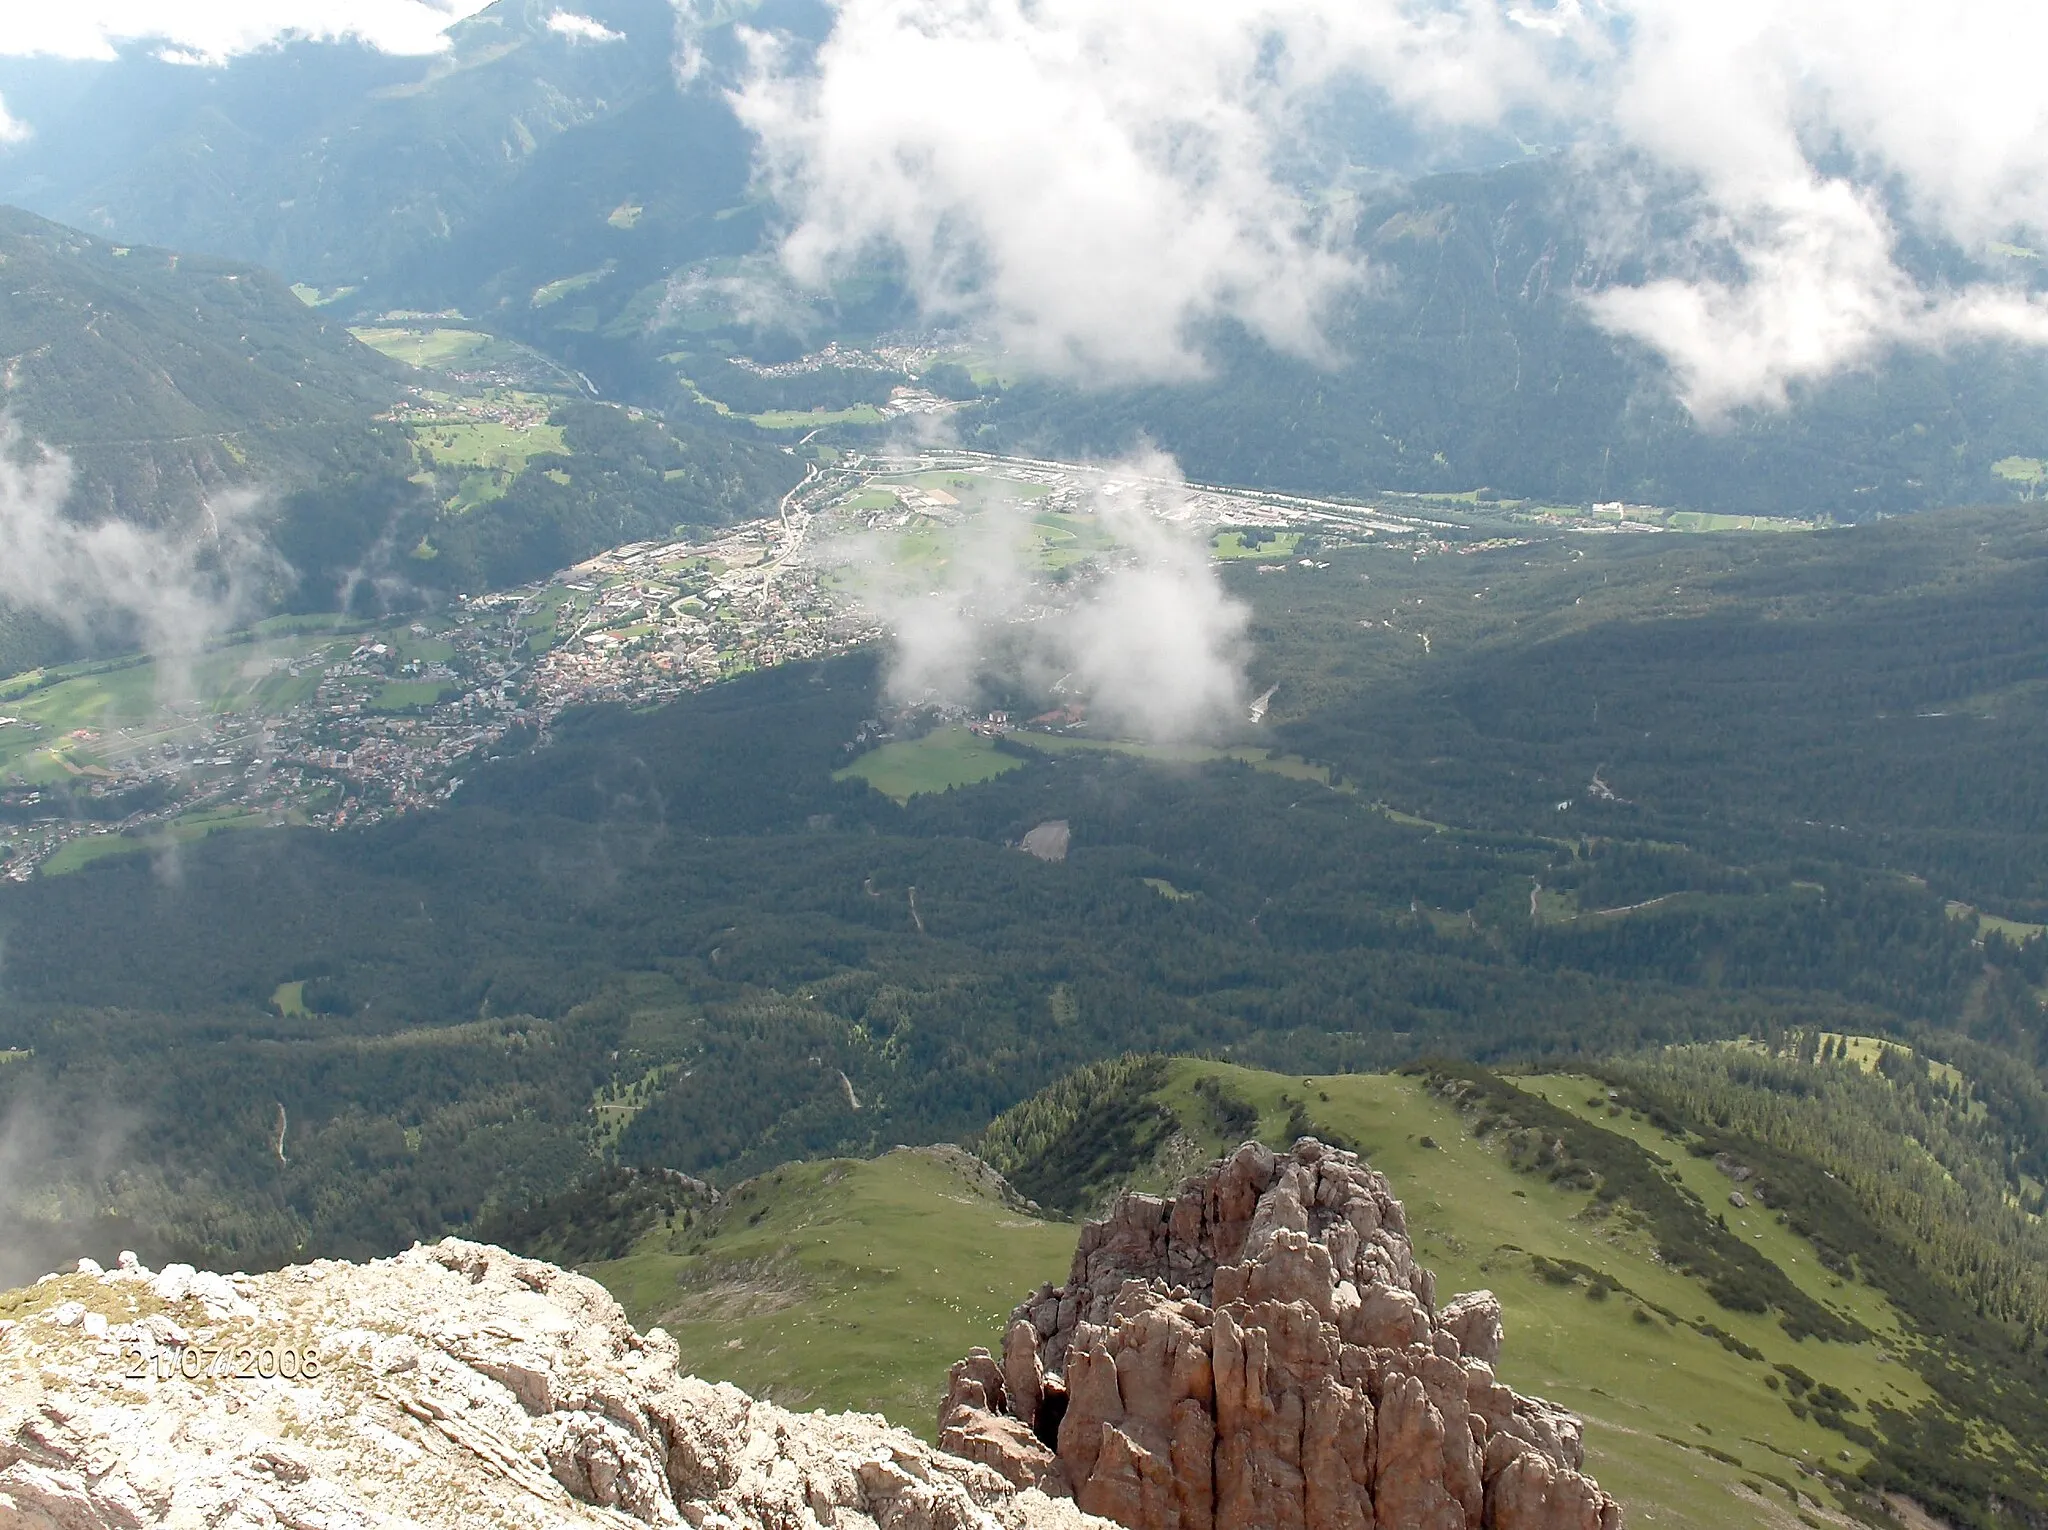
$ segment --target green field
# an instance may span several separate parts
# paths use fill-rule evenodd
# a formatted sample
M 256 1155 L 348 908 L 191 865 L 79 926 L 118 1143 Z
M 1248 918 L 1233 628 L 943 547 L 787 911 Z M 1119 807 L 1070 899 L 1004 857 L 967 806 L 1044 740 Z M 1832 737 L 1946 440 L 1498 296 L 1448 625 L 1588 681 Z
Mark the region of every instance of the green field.
M 1045 498 L 1052 491 L 1048 485 L 1002 476 L 998 473 L 955 470 L 935 470 L 898 478 L 874 480 L 877 487 L 912 487 L 952 497 L 965 511 L 976 511 L 1000 504 L 1027 503 Z
M 364 326 L 350 330 L 356 339 L 392 359 L 424 370 L 444 370 L 471 363 L 494 342 L 494 337 L 481 331 L 443 327 L 425 328 L 390 326 Z
M 154 714 L 157 707 L 157 678 L 154 665 L 140 659 L 119 666 L 85 665 L 35 672 L 33 682 L 1 704 L 16 721 L 0 728 L 0 777 L 35 785 L 54 784 L 98 763 L 101 738 L 75 735 L 103 735 L 107 730 L 140 723 Z
M 157 663 L 142 655 L 28 672 L 0 685 L 0 714 L 17 720 L 0 726 L 0 779 L 43 786 L 90 774 L 133 749 L 167 743 L 192 745 L 202 740 L 213 718 L 229 712 L 273 715 L 310 700 L 320 681 L 319 671 L 372 634 L 391 647 L 400 660 L 446 661 L 455 651 L 441 636 L 412 634 L 409 623 L 382 630 L 326 618 L 291 617 L 263 624 L 252 641 L 231 641 L 204 654 L 166 679 Z M 447 689 L 442 682 L 401 682 L 385 686 L 375 710 L 404 710 L 440 699 Z
M 2033 938 L 2048 934 L 2048 926 L 2014 920 L 1986 913 L 1960 901 L 1949 901 L 1947 911 L 1951 918 L 1961 920 L 1974 918 L 1977 932 L 1980 938 L 1995 931 L 2012 942 L 2021 943 Z
M 941 568 L 953 561 L 962 533 L 957 517 L 975 515 L 992 508 L 1014 512 L 1047 492 L 1044 485 L 1028 484 L 936 473 L 900 481 L 901 485 L 938 489 L 958 500 L 958 510 L 948 509 L 943 521 L 916 514 L 905 528 L 877 534 L 885 542 L 888 565 L 895 570 L 924 570 Z M 1016 536 L 1018 554 L 1041 572 L 1051 573 L 1115 548 L 1118 544 L 1095 517 L 1040 510 L 1020 525 L 1002 527 Z M 848 500 L 843 508 L 852 511 L 884 511 L 906 507 L 885 481 Z
M 1052 571 L 1083 561 L 1094 554 L 1114 550 L 1116 542 L 1093 517 L 1076 516 L 1054 512 L 1039 512 L 1033 516 L 1031 524 L 1035 545 L 1035 562 L 1041 570 Z
M 437 466 L 482 468 L 518 474 L 533 456 L 546 454 L 569 455 L 569 449 L 562 428 L 548 423 L 522 428 L 491 421 L 450 421 L 419 425 L 411 433 L 417 448 Z
M 1671 513 L 1665 523 L 1673 530 L 1698 533 L 1717 532 L 1778 532 L 1812 530 L 1810 523 L 1785 518 L 1749 515 L 1720 514 L 1691 511 L 1679 511 Z
M 459 687 L 440 681 L 395 681 L 383 684 L 368 705 L 367 710 L 380 713 L 399 713 L 428 709 L 459 692 Z
M 536 288 L 531 297 L 531 306 L 536 309 L 551 306 L 602 281 L 613 270 L 613 264 L 609 262 L 599 268 L 551 281 Z
M 43 876 L 57 876 L 75 872 L 97 861 L 112 856 L 145 852 L 152 848 L 151 842 L 116 833 L 95 833 L 81 836 L 68 842 L 46 860 L 37 872 Z
M 58 876 L 75 872 L 101 859 L 126 854 L 155 853 L 177 845 L 202 839 L 213 833 L 270 826 L 271 818 L 231 807 L 187 813 L 145 836 L 107 832 L 83 835 L 66 843 L 39 868 L 39 876 Z
M 836 779 L 857 777 L 900 804 L 919 794 L 939 792 L 984 781 L 1021 767 L 1024 761 L 998 751 L 989 740 L 958 726 L 939 730 L 916 739 L 894 741 L 864 755 L 834 774 Z
M 1217 534 L 1211 543 L 1213 556 L 1222 560 L 1277 560 L 1289 557 L 1301 541 L 1301 533 L 1292 532 L 1273 533 L 1269 538 L 1249 547 L 1244 543 L 1242 533 L 1232 531 Z
M 618 1297 L 639 1326 L 659 1323 L 678 1340 L 685 1370 L 715 1380 L 733 1380 L 788 1407 L 877 1411 L 931 1439 L 947 1366 L 974 1344 L 995 1342 L 1015 1300 L 1042 1281 L 1066 1278 L 1075 1228 L 1027 1216 L 990 1193 L 981 1177 L 942 1150 L 900 1149 L 873 1161 L 833 1160 L 790 1165 L 736 1188 L 715 1230 L 675 1227 L 655 1230 L 625 1259 L 584 1267 Z
M 804 430 L 838 424 L 874 425 L 884 423 L 885 416 L 875 407 L 866 403 L 839 409 L 795 410 L 770 411 L 746 417 L 757 427 L 768 430 Z

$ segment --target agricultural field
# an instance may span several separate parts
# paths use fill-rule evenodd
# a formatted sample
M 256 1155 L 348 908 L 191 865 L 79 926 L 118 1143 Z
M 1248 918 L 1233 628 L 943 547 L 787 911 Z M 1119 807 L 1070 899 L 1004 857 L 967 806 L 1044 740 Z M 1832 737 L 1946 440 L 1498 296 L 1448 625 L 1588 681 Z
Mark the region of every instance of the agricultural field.
M 458 687 L 445 681 L 396 681 L 386 683 L 377 689 L 368 704 L 368 710 L 381 713 L 395 713 L 426 710 L 460 692 Z
M 1220 560 L 1234 560 L 1245 559 L 1265 561 L 1283 559 L 1292 555 L 1303 534 L 1292 532 L 1268 533 L 1263 540 L 1247 544 L 1244 532 L 1229 531 L 1216 534 L 1211 543 L 1213 556 Z
M 834 774 L 836 779 L 859 778 L 900 804 L 919 794 L 941 792 L 986 781 L 1021 767 L 1024 761 L 999 751 L 991 741 L 961 726 L 938 729 L 919 738 L 894 741 L 867 753 Z
M 42 785 L 121 763 L 143 751 L 164 747 L 200 746 L 210 735 L 213 719 L 232 713 L 280 713 L 310 698 L 317 682 L 309 668 L 326 662 L 336 647 L 347 648 L 353 639 L 281 636 L 220 648 L 169 670 L 144 656 L 37 671 L 9 681 L 10 699 L 0 700 L 0 712 L 10 720 L 0 727 L 0 780 Z
M 862 404 L 840 409 L 786 410 L 769 411 L 745 417 L 758 428 L 775 431 L 806 430 L 832 425 L 878 425 L 885 421 L 886 416 L 872 405 Z
M 475 363 L 494 343 L 494 337 L 482 331 L 446 327 L 422 328 L 403 326 L 374 325 L 354 328 L 351 332 L 357 340 L 390 358 L 423 370 L 451 370 Z
M 1330 787 L 1329 769 L 1294 756 L 1257 745 L 1222 746 L 1191 743 L 1159 743 L 1024 731 L 1007 735 L 1016 745 L 1049 755 L 1082 751 L 1105 751 L 1128 755 L 1162 766 L 1190 766 L 1231 759 L 1265 773 Z
M 536 309 L 549 307 L 597 284 L 610 274 L 614 264 L 607 262 L 604 266 L 585 272 L 573 274 L 541 285 L 532 294 L 529 305 Z
M 41 875 L 58 876 L 79 870 L 109 856 L 144 853 L 159 854 L 174 847 L 203 839 L 214 833 L 276 826 L 285 822 L 305 823 L 304 814 L 270 815 L 229 806 L 186 813 L 146 834 L 91 834 L 68 841 L 42 865 Z
M 1671 530 L 1706 533 L 1731 532 L 1787 532 L 1813 529 L 1810 523 L 1778 517 L 1708 513 L 1695 511 L 1675 511 L 1666 518 L 1665 523 Z
M 1983 912 L 1966 903 L 1951 901 L 1946 905 L 1949 917 L 1962 921 L 1974 920 L 1976 932 L 1980 938 L 1994 932 L 2015 943 L 2022 943 L 2030 939 L 2048 934 L 2048 925 L 2015 920 Z
M 1673 510 L 1658 505 L 1621 505 L 1569 506 L 1504 504 L 1500 507 L 1510 518 L 1590 528 L 1626 528 L 1696 534 L 1711 533 L 1783 533 L 1815 530 L 1817 522 L 1789 517 Z
M 463 394 L 458 402 L 488 407 L 517 390 L 539 389 L 555 393 L 579 393 L 579 380 L 561 364 L 520 343 L 481 329 L 428 322 L 384 322 L 356 327 L 349 331 L 357 340 L 389 358 L 427 373 L 459 378 L 484 388 L 480 395 Z M 443 404 L 451 401 L 448 395 L 438 395 Z
M 1032 517 L 1030 524 L 1036 567 L 1049 572 L 1113 551 L 1116 546 L 1115 539 L 1091 517 L 1042 511 Z
M 416 447 L 437 466 L 483 469 L 517 475 L 533 457 L 546 454 L 567 455 L 569 450 L 562 427 L 545 423 L 518 425 L 494 421 L 457 419 L 419 423 L 410 432 Z
M 860 778 L 900 803 L 915 795 L 974 785 L 1020 767 L 1025 762 L 962 725 L 937 730 L 918 738 L 893 741 L 866 753 L 834 774 L 837 779 Z M 1164 766 L 1191 766 L 1224 760 L 1238 761 L 1268 774 L 1329 786 L 1327 769 L 1257 745 L 1228 747 L 1199 744 L 1161 744 L 1016 730 L 1003 736 L 1010 744 L 1047 755 L 1085 751 L 1122 753 Z

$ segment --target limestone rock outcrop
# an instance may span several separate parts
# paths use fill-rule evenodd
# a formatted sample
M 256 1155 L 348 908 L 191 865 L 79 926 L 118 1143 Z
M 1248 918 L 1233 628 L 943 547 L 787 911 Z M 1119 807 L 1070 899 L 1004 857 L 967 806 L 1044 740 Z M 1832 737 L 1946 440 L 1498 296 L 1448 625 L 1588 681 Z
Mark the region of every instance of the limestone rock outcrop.
M 954 1368 L 940 1416 L 941 1444 L 1023 1485 L 1073 1495 L 1080 1508 L 1135 1530 L 1620 1530 L 1621 1508 L 1584 1473 L 1580 1422 L 1569 1413 L 1505 1387 L 1493 1373 L 1503 1339 L 1500 1302 L 1479 1291 L 1437 1306 L 1433 1274 L 1415 1261 L 1403 1209 L 1384 1177 L 1350 1154 L 1305 1138 L 1281 1155 L 1252 1142 L 1184 1183 L 1172 1198 L 1128 1194 L 1083 1230 L 1067 1285 L 1043 1287 L 1015 1310 L 998 1354 L 979 1349 Z
M 794 1414 L 728 1387 L 678 1375 L 675 1344 L 658 1329 L 636 1334 L 613 1299 L 594 1281 L 490 1247 L 452 1239 L 370 1264 L 322 1262 L 255 1277 L 209 1275 L 176 1265 L 154 1275 L 128 1258 L 112 1272 L 91 1264 L 0 1299 L 0 1530 L 398 1530 L 413 1527 L 685 1526 L 706 1530 L 1110 1530 L 1069 1503 L 1020 1489 L 991 1468 L 935 1450 L 872 1415 Z

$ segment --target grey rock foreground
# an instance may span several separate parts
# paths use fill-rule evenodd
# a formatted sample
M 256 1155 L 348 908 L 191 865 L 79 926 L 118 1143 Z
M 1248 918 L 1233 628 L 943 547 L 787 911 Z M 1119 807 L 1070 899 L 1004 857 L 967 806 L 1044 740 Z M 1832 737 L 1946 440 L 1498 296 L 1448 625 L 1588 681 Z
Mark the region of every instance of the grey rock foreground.
M 370 1264 L 322 1262 L 255 1277 L 86 1264 L 0 1302 L 0 1530 L 398 1530 L 402 1527 L 694 1526 L 704 1530 L 1108 1530 L 1103 1522 L 864 1415 L 798 1414 L 677 1373 L 677 1348 L 660 1329 L 636 1334 L 616 1302 L 591 1280 L 491 1247 L 452 1239 Z
M 1470 1293 L 1437 1307 L 1433 1274 L 1415 1261 L 1404 1210 L 1385 1178 L 1353 1156 L 1306 1137 L 1281 1155 L 1252 1142 L 1185 1182 L 1172 1198 L 1125 1193 L 1107 1218 L 1084 1227 L 1066 1286 L 1042 1288 L 1015 1310 L 999 1356 L 979 1349 L 954 1367 L 939 1420 L 941 1445 L 1135 1530 L 1621 1530 L 1621 1507 L 1584 1474 L 1581 1421 L 1553 1405 L 1514 1393 L 1494 1374 L 1503 1338 L 1501 1306 L 1489 1292 Z

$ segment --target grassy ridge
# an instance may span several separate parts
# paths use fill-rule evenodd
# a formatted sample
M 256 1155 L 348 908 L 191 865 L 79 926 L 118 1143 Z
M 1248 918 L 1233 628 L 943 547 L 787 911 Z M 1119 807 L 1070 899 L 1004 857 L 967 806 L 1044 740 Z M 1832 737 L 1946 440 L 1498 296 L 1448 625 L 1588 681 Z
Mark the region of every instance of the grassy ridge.
M 951 1149 L 899 1149 L 874 1160 L 830 1160 L 789 1165 L 738 1186 L 720 1210 L 675 1216 L 651 1228 L 626 1256 L 583 1267 L 616 1294 L 639 1325 L 659 1323 L 678 1339 L 686 1371 L 717 1380 L 731 1380 L 789 1407 L 876 1411 L 930 1438 L 947 1366 L 974 1344 L 994 1342 L 1014 1302 L 1042 1281 L 1066 1278 L 1075 1228 L 1029 1215 L 977 1162 Z
M 1843 1190 L 1823 1232 L 1795 1190 L 1796 1159 L 1725 1135 L 1709 1140 L 1600 1078 L 1566 1073 L 1507 1080 L 1464 1068 L 1406 1075 L 1285 1076 L 1206 1060 L 1130 1057 L 1086 1068 L 998 1118 L 974 1144 L 1035 1196 L 1088 1213 L 1116 1182 L 1159 1190 L 1247 1136 L 1282 1144 L 1305 1131 L 1354 1146 L 1390 1176 L 1408 1205 L 1419 1255 L 1438 1272 L 1441 1294 L 1486 1286 L 1501 1295 L 1509 1325 L 1502 1377 L 1587 1418 L 1589 1466 L 1642 1524 L 1685 1527 L 1882 1521 L 1874 1489 L 1908 1492 L 1960 1524 L 1989 1524 L 1988 1492 L 2025 1503 L 2042 1464 L 2021 1423 L 2005 1428 L 1995 1387 L 1973 1411 L 1925 1291 L 1893 1278 L 1842 1229 L 1858 1215 Z M 716 1222 L 649 1230 L 626 1259 L 590 1265 L 642 1321 L 661 1320 L 681 1335 L 688 1364 L 793 1403 L 870 1406 L 923 1431 L 943 1365 L 973 1343 L 993 1344 L 1008 1306 L 1040 1279 L 1060 1278 L 1074 1229 L 1016 1215 L 943 1151 L 789 1167 L 746 1183 Z M 1725 1171 L 1731 1155 L 1770 1184 L 1768 1206 Z M 2004 1359 L 1976 1351 L 1981 1385 Z
M 1078 1164 L 1099 1175 L 1120 1158 L 1131 1181 L 1161 1187 L 1246 1134 L 1281 1142 L 1303 1127 L 1362 1147 L 1408 1201 L 1421 1255 L 1438 1271 L 1442 1293 L 1485 1286 L 1502 1295 L 1509 1323 L 1503 1377 L 1585 1415 L 1591 1468 L 1628 1503 L 1633 1522 L 1695 1530 L 1734 1525 L 1782 1526 L 1793 1512 L 1834 1520 L 1852 1494 L 1812 1473 L 1852 1478 L 1872 1456 L 1794 1393 L 1842 1399 L 1852 1421 L 1876 1408 L 1921 1409 L 1931 1394 L 1898 1354 L 1904 1322 L 1877 1289 L 1831 1276 L 1775 1223 L 1757 1254 L 1867 1337 L 1853 1344 L 1790 1336 L 1773 1313 L 1727 1312 L 1628 1218 L 1595 1215 L 1600 1196 L 1568 1177 L 1517 1171 L 1504 1133 L 1475 1133 L 1473 1113 L 1422 1079 L 1382 1074 L 1297 1078 L 1206 1062 L 1134 1057 L 1088 1070 L 998 1121 L 981 1141 L 992 1155 Z M 877 1160 L 793 1164 L 740 1186 L 723 1212 L 650 1227 L 626 1258 L 586 1264 L 642 1323 L 659 1321 L 679 1337 L 687 1367 L 800 1406 L 869 1407 L 927 1434 L 944 1366 L 973 1343 L 993 1344 L 1010 1305 L 1040 1280 L 1063 1278 L 1075 1228 L 1019 1214 L 946 1151 L 897 1151 Z M 1532 1081 L 1529 1098 L 1600 1096 L 1605 1086 L 1581 1076 Z M 1645 1119 L 1586 1126 L 1649 1150 L 1661 1135 Z M 1676 1155 L 1681 1174 L 1714 1176 L 1713 1166 Z

